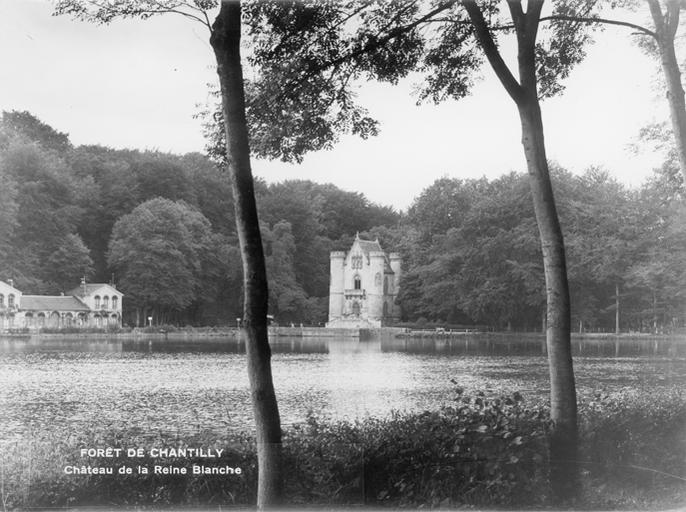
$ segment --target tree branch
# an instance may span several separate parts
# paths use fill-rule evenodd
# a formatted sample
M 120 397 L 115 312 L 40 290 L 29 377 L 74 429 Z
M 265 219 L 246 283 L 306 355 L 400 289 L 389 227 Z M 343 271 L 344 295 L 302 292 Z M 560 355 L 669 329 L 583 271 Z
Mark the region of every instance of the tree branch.
M 664 20 L 660 5 L 657 0 L 647 0 L 652 18 L 655 24 L 656 34 L 662 33 L 664 28 Z
M 491 35 L 480 7 L 477 5 L 476 0 L 461 0 L 462 5 L 465 7 L 474 27 L 476 36 L 488 60 L 502 84 L 515 103 L 519 104 L 523 93 L 522 88 L 504 61 Z
M 681 8 L 680 3 L 673 0 L 668 0 L 666 6 L 666 21 L 665 28 L 666 32 L 665 36 L 671 40 L 673 40 L 679 25 L 680 9 Z
M 332 66 L 335 66 L 343 62 L 354 58 L 376 49 L 390 41 L 411 30 L 421 24 L 431 19 L 436 15 L 446 10 L 456 3 L 457 0 L 447 0 L 446 2 L 439 4 L 436 8 L 408 25 L 392 30 L 384 37 L 376 39 L 371 42 L 336 59 L 327 62 L 311 71 L 318 72 Z
M 650 36 L 657 39 L 657 34 L 654 32 L 642 26 L 628 22 L 604 18 L 596 17 L 570 16 L 568 15 L 552 15 L 540 18 L 539 22 L 550 21 L 562 21 L 602 24 L 621 26 L 635 29 L 641 34 Z
M 526 19 L 526 42 L 531 48 L 535 47 L 538 29 L 540 22 L 540 17 L 543 5 L 543 0 L 529 0 L 527 7 L 527 11 L 525 15 Z

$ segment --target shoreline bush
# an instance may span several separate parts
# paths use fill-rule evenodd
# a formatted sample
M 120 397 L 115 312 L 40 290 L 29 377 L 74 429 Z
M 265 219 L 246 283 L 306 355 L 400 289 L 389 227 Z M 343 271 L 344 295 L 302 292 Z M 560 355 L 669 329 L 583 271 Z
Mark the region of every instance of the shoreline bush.
M 459 392 L 454 404 L 422 413 L 395 413 L 386 419 L 370 418 L 354 422 L 327 422 L 313 417 L 284 431 L 285 493 L 288 505 L 296 507 L 453 508 L 473 507 L 538 509 L 550 506 L 548 490 L 547 430 L 548 408 L 523 404 L 518 393 L 507 397 L 465 396 Z M 257 477 L 254 438 L 248 433 L 199 432 L 185 437 L 135 431 L 35 436 L 28 451 L 24 443 L 4 444 L 0 458 L 2 466 L 2 501 L 4 509 L 68 507 L 243 507 L 252 505 Z M 583 495 L 574 506 L 578 509 L 658 509 L 683 505 L 686 495 L 686 400 L 679 390 L 663 396 L 626 395 L 596 396 L 580 405 Z M 108 459 L 104 458 L 80 459 L 81 447 L 116 447 L 206 447 L 226 449 L 224 457 L 211 463 L 206 459 Z M 65 475 L 62 469 L 65 465 L 113 467 L 123 464 L 150 466 L 155 464 L 190 468 L 193 464 L 241 466 L 241 476 L 167 475 Z

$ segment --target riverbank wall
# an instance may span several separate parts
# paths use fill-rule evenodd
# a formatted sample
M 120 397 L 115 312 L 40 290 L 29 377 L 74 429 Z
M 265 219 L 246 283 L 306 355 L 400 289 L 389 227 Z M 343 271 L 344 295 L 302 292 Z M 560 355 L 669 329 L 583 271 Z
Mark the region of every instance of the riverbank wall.
M 235 328 L 185 328 L 176 330 L 154 329 L 146 328 L 142 329 L 136 328 L 127 331 L 101 332 L 68 330 L 68 332 L 12 332 L 0 333 L 1 337 L 40 339 L 64 339 L 105 340 L 109 339 L 124 340 L 148 340 L 191 341 L 197 339 L 218 339 L 225 338 L 236 339 L 240 337 L 240 329 Z M 406 329 L 400 328 L 386 327 L 375 329 L 343 328 L 331 328 L 307 326 L 270 326 L 268 330 L 270 338 L 286 337 L 305 338 L 329 338 L 359 340 L 374 339 L 389 337 L 396 337 Z
M 385 327 L 374 329 L 342 328 L 332 328 L 305 326 L 300 327 L 272 326 L 268 328 L 270 338 L 286 337 L 301 338 L 320 338 L 360 340 L 368 340 L 390 338 L 421 339 L 457 339 L 475 335 L 488 338 L 513 338 L 538 336 L 545 340 L 545 334 L 533 332 L 524 333 L 516 332 L 484 332 L 466 329 L 460 330 L 412 330 L 400 327 Z M 0 338 L 46 339 L 121 340 L 149 340 L 189 341 L 207 339 L 236 339 L 240 337 L 239 328 L 225 328 L 183 328 L 175 330 L 156 330 L 136 328 L 131 330 L 111 332 L 76 331 L 43 333 L 29 332 L 0 332 Z M 656 334 L 631 332 L 618 334 L 611 333 L 571 333 L 572 340 L 625 339 L 686 339 L 686 334 Z

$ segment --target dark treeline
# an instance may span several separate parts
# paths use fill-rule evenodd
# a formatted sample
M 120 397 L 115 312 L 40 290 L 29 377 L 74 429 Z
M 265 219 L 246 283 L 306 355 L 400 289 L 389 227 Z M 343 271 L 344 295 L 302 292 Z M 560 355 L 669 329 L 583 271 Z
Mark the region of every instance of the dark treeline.
M 441 178 L 421 193 L 409 210 L 403 250 L 409 267 L 401 288 L 400 299 L 408 319 L 422 319 L 453 323 L 478 323 L 497 329 L 540 330 L 544 322 L 545 300 L 543 270 L 534 214 L 525 174 L 512 173 L 491 181 Z M 686 212 L 679 198 L 679 185 L 669 184 L 674 172 L 659 172 L 639 190 L 628 189 L 600 169 L 591 169 L 580 177 L 553 166 L 552 175 L 566 245 L 574 327 L 580 331 L 595 330 L 613 331 L 617 329 L 651 331 L 673 330 L 683 324 L 686 305 L 683 292 L 686 278 L 683 261 L 686 254 Z
M 125 295 L 126 322 L 134 324 L 151 314 L 156 323 L 203 325 L 232 324 L 241 314 L 241 266 L 228 181 L 214 163 L 200 153 L 178 155 L 90 146 L 73 147 L 67 135 L 49 127 L 27 112 L 4 112 L 0 129 L 0 280 L 12 279 L 24 293 L 57 294 L 77 286 L 82 276 L 94 282 L 114 282 Z M 526 175 L 513 173 L 491 181 L 442 178 L 423 191 L 404 215 L 369 201 L 365 195 L 307 181 L 287 181 L 277 184 L 256 183 L 270 282 L 270 311 L 280 323 L 318 323 L 326 321 L 328 303 L 329 251 L 349 248 L 356 232 L 404 255 L 400 300 L 406 321 L 485 325 L 497 329 L 541 329 L 545 299 L 539 240 Z M 681 182 L 669 163 L 639 190 L 628 189 L 596 168 L 579 177 L 555 168 L 553 178 L 567 245 L 574 323 L 579 330 L 613 329 L 652 331 L 672 330 L 684 324 L 685 298 L 686 211 L 680 199 Z
M 11 279 L 24 293 L 58 294 L 76 286 L 84 275 L 90 282 L 114 282 L 125 295 L 125 322 L 134 324 L 151 314 L 155 323 L 210 325 L 233 323 L 241 316 L 241 264 L 228 179 L 211 160 L 200 154 L 177 155 L 135 150 L 115 150 L 99 146 L 72 146 L 67 135 L 51 128 L 27 112 L 4 112 L 0 128 L 0 279 Z M 302 181 L 289 181 L 271 185 L 258 181 L 256 187 L 270 282 L 270 311 L 281 322 L 319 323 L 326 320 L 328 304 L 329 251 L 350 244 L 355 233 L 379 225 L 394 226 L 401 216 L 391 208 L 373 204 L 360 193 L 346 192 L 334 186 Z

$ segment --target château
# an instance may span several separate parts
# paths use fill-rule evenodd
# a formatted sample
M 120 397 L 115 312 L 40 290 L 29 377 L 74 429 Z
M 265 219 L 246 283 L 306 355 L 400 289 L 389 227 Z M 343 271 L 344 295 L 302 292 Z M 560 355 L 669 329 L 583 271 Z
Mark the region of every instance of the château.
M 362 240 L 357 234 L 349 251 L 335 251 L 330 253 L 330 269 L 329 316 L 327 327 L 340 328 L 377 328 L 400 320 L 400 306 L 395 302 L 398 295 L 401 272 L 401 256 L 397 253 L 386 254 L 380 245 L 378 239 L 374 241 Z

